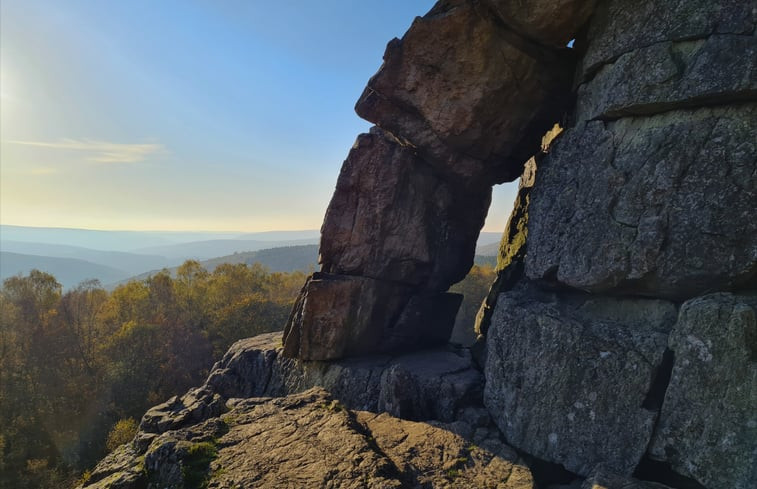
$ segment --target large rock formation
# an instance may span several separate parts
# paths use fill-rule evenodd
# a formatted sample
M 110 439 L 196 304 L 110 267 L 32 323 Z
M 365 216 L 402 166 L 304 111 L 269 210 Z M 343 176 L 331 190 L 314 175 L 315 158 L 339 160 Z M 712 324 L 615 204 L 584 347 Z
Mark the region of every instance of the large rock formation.
M 377 127 L 359 137 L 343 166 L 322 230 L 321 271 L 307 279 L 283 335 L 270 335 L 241 341 L 233 346 L 202 386 L 148 411 L 134 441 L 111 455 L 93 473 L 87 487 L 185 487 L 201 479 L 212 487 L 471 487 L 606 488 L 746 489 L 757 486 L 757 105 L 756 44 L 757 0 L 559 0 L 441 0 L 426 16 L 417 19 L 404 37 L 389 42 L 382 67 L 368 84 L 355 109 Z M 407 353 L 448 339 L 460 298 L 445 291 L 471 267 L 475 242 L 485 218 L 493 184 L 521 176 L 521 186 L 502 243 L 497 278 L 477 317 L 475 353 L 443 346 Z
M 594 480 L 624 486 L 623 478 L 634 474 L 686 488 L 745 488 L 757 485 L 757 420 L 753 417 L 757 391 L 754 294 L 757 289 L 757 76 L 755 66 L 757 1 L 673 2 L 612 0 L 598 3 L 585 37 L 575 41 L 584 50 L 574 82 L 577 98 L 563 133 L 537 162 L 516 208 L 501 258 L 500 278 L 483 306 L 478 330 L 487 334 L 485 403 L 508 441 L 517 448 Z M 707 295 L 718 290 L 741 293 Z
M 520 28 L 530 22 L 524 17 L 510 27 L 502 19 L 509 9 L 509 2 L 481 2 L 470 0 L 447 0 L 439 2 L 426 16 L 417 18 L 403 38 L 389 42 L 382 67 L 370 81 L 356 106 L 358 114 L 377 125 L 369 134 L 359 136 L 343 167 L 322 228 L 321 255 L 322 273 L 306 284 L 285 332 L 285 355 L 308 360 L 324 360 L 375 352 L 397 351 L 448 340 L 458 301 L 443 292 L 466 275 L 473 262 L 475 242 L 486 217 L 492 185 L 519 177 L 527 160 L 539 151 L 542 135 L 559 119 L 570 99 L 568 95 L 575 58 L 570 48 L 552 46 L 558 37 L 570 38 L 588 16 L 594 1 L 567 3 L 577 11 L 566 21 L 544 19 L 534 32 Z

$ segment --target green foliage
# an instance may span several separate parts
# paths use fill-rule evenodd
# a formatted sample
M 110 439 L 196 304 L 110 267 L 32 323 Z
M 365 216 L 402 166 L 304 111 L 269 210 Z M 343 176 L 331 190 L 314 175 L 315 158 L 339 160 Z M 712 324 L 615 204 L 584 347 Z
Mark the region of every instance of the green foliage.
M 136 420 L 132 418 L 125 418 L 127 419 L 122 419 L 117 422 L 107 436 L 106 445 L 107 452 L 111 452 L 119 446 L 129 442 L 133 439 L 137 432 L 138 428 L 138 424 Z
M 0 292 L 0 489 L 23 489 L 72 486 L 77 474 L 96 463 L 107 451 L 132 437 L 136 422 L 147 408 L 202 382 L 212 365 L 236 339 L 282 329 L 305 277 L 304 273 L 270 273 L 258 264 L 219 265 L 210 273 L 195 261 L 185 262 L 173 278 L 165 271 L 144 280 L 127 282 L 109 293 L 92 280 L 64 293 L 54 276 L 35 270 L 28 275 L 5 279 Z
M 202 442 L 191 445 L 188 449 L 186 455 L 182 461 L 182 475 L 186 489 L 203 489 L 207 487 L 210 477 L 210 464 L 217 456 L 217 446 L 211 442 Z

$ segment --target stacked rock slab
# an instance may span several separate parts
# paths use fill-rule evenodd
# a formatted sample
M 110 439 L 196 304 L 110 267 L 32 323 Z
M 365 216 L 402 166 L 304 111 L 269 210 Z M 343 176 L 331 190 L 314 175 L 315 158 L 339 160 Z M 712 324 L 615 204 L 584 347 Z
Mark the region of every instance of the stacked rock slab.
M 598 3 L 586 33 L 575 43 L 582 53 L 574 84 L 577 99 L 564 132 L 538 164 L 528 200 L 515 211 L 527 216 L 519 258 L 501 272 L 520 275 L 497 299 L 490 322 L 479 328 L 487 334 L 485 402 L 510 445 L 586 477 L 601 466 L 623 478 L 635 472 L 662 479 L 665 471 L 690 487 L 743 489 L 757 485 L 757 356 L 755 352 L 757 269 L 757 1 L 693 0 L 682 2 L 611 0 Z
M 535 39 L 532 32 L 517 30 L 529 20 L 525 17 L 510 25 L 499 16 L 510 2 L 462 0 L 439 1 L 426 16 L 417 18 L 403 38 L 389 42 L 380 71 L 372 78 L 356 106 L 357 114 L 377 125 L 367 134 L 360 135 L 344 164 L 322 227 L 320 254 L 321 271 L 307 280 L 285 330 L 285 355 L 307 360 L 326 360 L 362 354 L 410 349 L 448 340 L 461 297 L 446 292 L 449 286 L 465 277 L 473 262 L 476 241 L 487 214 L 493 184 L 518 178 L 527 159 L 539 151 L 542 134 L 556 122 L 565 107 L 575 61 L 570 49 L 554 47 L 554 28 L 547 40 Z M 590 2 L 567 2 L 582 5 L 570 21 L 562 23 L 560 36 L 569 36 L 588 17 Z

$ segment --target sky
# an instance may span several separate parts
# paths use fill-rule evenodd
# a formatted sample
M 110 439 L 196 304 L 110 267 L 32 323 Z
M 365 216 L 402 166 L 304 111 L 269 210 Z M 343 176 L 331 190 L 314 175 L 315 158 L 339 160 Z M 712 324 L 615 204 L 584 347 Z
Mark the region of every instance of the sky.
M 357 135 L 371 126 L 354 115 L 354 105 L 371 75 L 379 68 L 386 43 L 393 37 L 401 37 L 416 15 L 423 15 L 434 3 L 429 0 L 382 0 L 376 3 L 353 0 L 128 0 L 1 0 L 0 7 L 0 223 L 14 225 L 119 230 L 269 231 L 320 228 L 340 167 Z M 514 185 L 497 189 L 485 231 L 503 231 L 514 197 Z

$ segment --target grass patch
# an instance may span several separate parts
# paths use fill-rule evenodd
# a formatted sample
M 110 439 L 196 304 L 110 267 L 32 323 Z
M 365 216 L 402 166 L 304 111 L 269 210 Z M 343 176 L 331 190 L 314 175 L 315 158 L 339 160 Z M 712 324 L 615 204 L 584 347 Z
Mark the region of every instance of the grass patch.
M 210 476 L 210 463 L 218 456 L 218 450 L 216 444 L 211 442 L 202 442 L 191 445 L 187 451 L 187 455 L 183 458 L 182 471 L 185 487 L 189 489 L 203 489 L 207 488 Z

